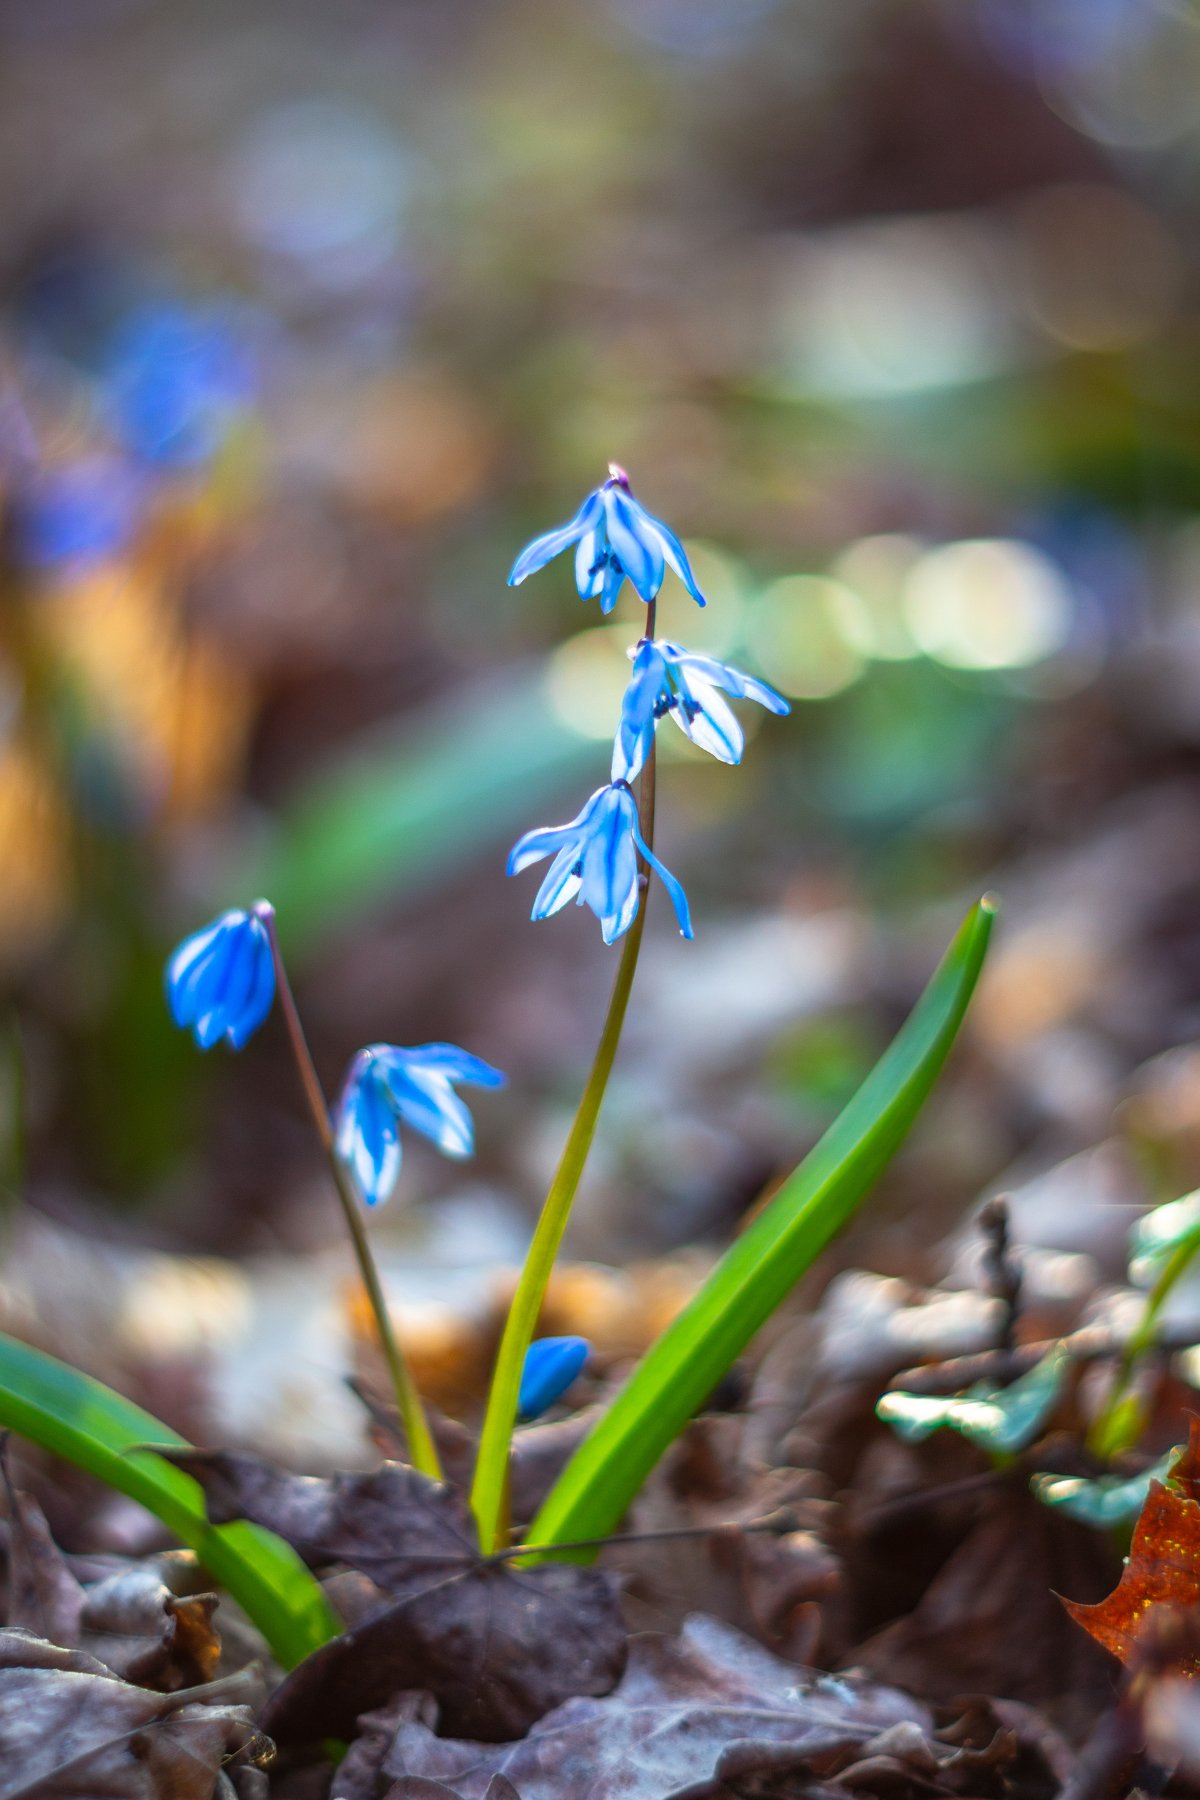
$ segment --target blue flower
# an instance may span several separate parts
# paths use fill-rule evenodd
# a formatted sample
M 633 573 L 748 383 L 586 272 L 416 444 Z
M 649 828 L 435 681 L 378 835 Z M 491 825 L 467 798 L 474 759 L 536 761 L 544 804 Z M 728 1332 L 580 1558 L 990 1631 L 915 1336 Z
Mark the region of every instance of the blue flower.
M 212 924 L 183 941 L 171 957 L 166 968 L 166 990 L 175 1025 L 192 1029 L 197 1045 L 206 1051 L 222 1038 L 239 1051 L 267 1017 L 274 998 L 276 982 L 272 944 L 265 920 L 269 914 L 264 904 L 249 911 L 229 910 Z
M 601 922 L 605 944 L 611 944 L 629 928 L 637 914 L 640 894 L 638 852 L 661 878 L 672 900 L 683 937 L 693 937 L 686 896 L 680 883 L 651 851 L 641 834 L 635 799 L 626 784 L 619 782 L 597 789 L 576 818 L 564 826 L 537 829 L 525 834 L 511 850 L 506 871 L 511 876 L 547 856 L 555 856 L 536 897 L 531 916 L 535 921 L 551 916 L 573 898 L 591 908 Z
M 648 756 L 658 719 L 668 712 L 692 742 L 727 764 L 739 763 L 744 745 L 744 732 L 722 694 L 755 700 L 775 714 L 788 714 L 790 704 L 766 684 L 712 658 L 687 651 L 671 641 L 645 639 L 632 651 L 634 667 L 624 698 L 620 724 L 614 746 L 612 780 L 633 780 Z
M 572 545 L 576 546 L 575 570 L 578 593 L 584 600 L 599 596 L 603 613 L 611 612 L 627 575 L 643 602 L 649 603 L 658 594 L 667 564 L 674 570 L 699 605 L 706 605 L 681 542 L 665 524 L 648 513 L 630 493 L 627 475 L 618 465 L 610 464 L 610 479 L 587 497 L 574 520 L 533 540 L 518 557 L 507 580 L 514 587 Z
M 73 564 L 86 565 L 123 551 L 136 532 L 145 503 L 141 481 L 116 457 L 94 454 L 38 473 L 16 492 L 13 505 L 14 535 L 19 554 L 29 566 L 44 569 Z
M 507 1080 L 503 1073 L 482 1060 L 451 1044 L 432 1043 L 409 1048 L 377 1043 L 358 1052 L 350 1066 L 337 1110 L 336 1137 L 338 1152 L 353 1173 L 366 1204 L 372 1207 L 388 1199 L 395 1186 L 402 1160 L 399 1126 L 402 1121 L 428 1138 L 447 1156 L 462 1158 L 472 1154 L 474 1138 L 472 1116 L 451 1085 L 455 1081 L 496 1088 Z
M 191 307 L 171 301 L 151 301 L 134 309 L 123 322 L 110 349 L 105 376 L 108 407 L 118 433 L 130 451 L 148 463 L 172 467 L 189 467 L 203 464 L 219 450 L 238 414 L 245 410 L 254 392 L 255 378 L 248 346 L 239 332 L 240 320 L 232 307 Z
M 587 1339 L 575 1336 L 545 1338 L 532 1342 L 527 1350 L 519 1388 L 518 1413 L 523 1420 L 531 1420 L 540 1416 L 570 1387 L 582 1370 L 591 1351 Z

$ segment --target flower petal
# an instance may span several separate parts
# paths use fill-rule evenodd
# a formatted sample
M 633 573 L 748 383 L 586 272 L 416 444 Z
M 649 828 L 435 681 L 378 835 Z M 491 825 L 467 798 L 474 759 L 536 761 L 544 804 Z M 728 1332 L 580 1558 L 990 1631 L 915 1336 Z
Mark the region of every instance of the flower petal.
M 360 1052 L 351 1067 L 339 1106 L 337 1130 L 337 1150 L 349 1167 L 366 1204 L 372 1207 L 387 1200 L 394 1189 L 401 1168 L 402 1151 L 393 1108 L 377 1069 L 374 1051 Z
M 473 1123 L 470 1112 L 445 1077 L 432 1070 L 414 1067 L 401 1060 L 404 1052 L 393 1050 L 391 1059 L 380 1058 L 379 1066 L 391 1102 L 401 1120 L 432 1141 L 443 1154 L 457 1158 L 467 1157 L 473 1152 Z
M 635 818 L 634 833 L 638 847 L 646 861 L 663 882 L 671 899 L 682 936 L 690 940 L 694 936 L 686 894 L 681 884 L 646 844 Z
M 531 921 L 537 922 L 554 915 L 576 897 L 581 887 L 581 876 L 579 870 L 580 853 L 578 838 L 574 838 L 559 852 L 539 887 L 531 912 Z
M 601 591 L 607 575 L 609 562 L 607 542 L 605 538 L 602 522 L 598 525 L 585 532 L 578 542 L 575 560 L 575 574 L 578 593 L 582 599 L 595 598 Z
M 666 684 L 666 663 L 656 644 L 646 639 L 638 647 L 634 657 L 633 672 L 624 695 L 620 722 L 614 743 L 611 774 L 613 782 L 633 780 L 643 767 L 654 739 L 656 724 L 656 706 Z
M 519 586 L 525 579 L 579 539 L 582 534 L 590 529 L 602 511 L 601 491 L 597 490 L 589 494 L 573 519 L 566 524 L 541 535 L 528 544 L 518 556 L 508 577 L 508 585 Z
M 680 702 L 672 711 L 676 722 L 693 743 L 727 765 L 740 762 L 744 746 L 744 733 L 739 722 L 719 690 L 705 679 L 690 674 L 686 680 L 681 668 L 675 671 L 676 684 L 681 694 Z
M 593 809 L 607 789 L 602 788 L 595 791 L 575 818 L 563 826 L 534 829 L 524 834 L 510 852 L 506 868 L 507 875 L 512 876 L 548 855 L 554 854 L 567 847 L 568 843 L 588 828 Z
M 706 606 L 706 600 L 697 583 L 684 547 L 678 537 L 660 520 L 641 509 L 648 524 L 658 535 L 665 560 L 684 584 L 690 594 L 700 607 Z
M 429 1069 L 442 1075 L 448 1080 L 465 1082 L 484 1087 L 497 1088 L 506 1084 L 508 1078 L 502 1071 L 478 1057 L 455 1045 L 437 1042 L 404 1049 L 403 1053 L 409 1067 Z
M 609 544 L 642 600 L 647 603 L 659 592 L 664 572 L 664 549 L 653 522 L 635 499 L 615 484 L 602 489 Z
M 199 986 L 221 944 L 230 922 L 235 922 L 242 915 L 228 911 L 212 924 L 186 939 L 173 953 L 166 967 L 165 980 L 168 1003 L 174 1023 L 181 1028 L 191 1025 L 196 1017 Z
M 227 1034 L 231 1045 L 235 1050 L 240 1050 L 268 1016 L 274 1000 L 276 984 L 274 961 L 265 929 L 256 919 L 255 963 L 253 983 L 238 1018 L 230 1023 Z
M 583 848 L 581 897 L 601 921 L 605 942 L 610 943 L 626 929 L 636 914 L 638 897 L 638 872 L 633 830 L 636 823 L 636 805 L 628 789 L 622 786 L 610 786 Z
M 609 556 L 605 567 L 600 597 L 602 614 L 608 615 L 613 611 L 626 577 L 626 572 L 618 559 L 614 556 Z
M 660 646 L 670 665 L 678 665 L 702 677 L 735 697 L 752 699 L 777 715 L 788 714 L 791 710 L 788 702 L 767 684 L 715 659 L 687 651 L 678 645 L 662 642 Z

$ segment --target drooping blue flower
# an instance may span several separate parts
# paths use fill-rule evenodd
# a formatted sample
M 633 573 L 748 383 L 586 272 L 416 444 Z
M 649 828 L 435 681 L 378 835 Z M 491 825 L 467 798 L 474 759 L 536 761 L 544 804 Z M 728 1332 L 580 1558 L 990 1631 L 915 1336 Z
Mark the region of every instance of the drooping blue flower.
M 174 1023 L 182 1028 L 191 1028 L 198 1046 L 205 1051 L 224 1038 L 236 1051 L 241 1049 L 266 1018 L 274 999 L 276 980 L 271 942 L 261 907 L 248 911 L 232 909 L 208 926 L 185 940 L 175 951 L 166 968 L 167 997 Z
M 603 613 L 611 613 L 626 576 L 647 605 L 659 593 L 666 565 L 672 568 L 701 607 L 706 604 L 679 538 L 661 521 L 652 516 L 630 493 L 627 474 L 617 465 L 611 463 L 609 480 L 589 495 L 572 521 L 533 540 L 518 557 L 507 580 L 514 587 L 570 546 L 576 545 L 575 570 L 578 593 L 585 600 L 599 596 Z
M 337 1108 L 336 1139 L 338 1152 L 353 1173 L 366 1205 L 374 1206 L 388 1199 L 395 1186 L 403 1159 L 399 1129 L 401 1121 L 428 1138 L 447 1156 L 462 1158 L 471 1155 L 475 1136 L 470 1112 L 451 1086 L 454 1081 L 495 1088 L 507 1081 L 503 1072 L 452 1044 L 434 1043 L 408 1048 L 378 1043 L 359 1051 L 351 1063 Z
M 171 467 L 191 467 L 207 461 L 222 445 L 237 414 L 244 411 L 254 394 L 255 377 L 244 325 L 232 307 L 188 305 L 173 301 L 150 301 L 127 314 L 110 347 L 103 379 L 107 408 L 116 431 L 131 452 L 148 463 Z
M 16 489 L 13 505 L 14 539 L 19 555 L 27 565 L 41 569 L 90 564 L 121 552 L 133 537 L 145 507 L 144 486 L 123 460 L 114 456 L 95 454 L 37 472 Z
M 693 936 L 686 896 L 680 883 L 654 854 L 641 835 L 635 798 L 622 781 L 597 789 L 574 820 L 563 826 L 536 829 L 525 834 L 510 852 L 506 872 L 511 876 L 549 855 L 555 857 L 535 899 L 531 916 L 534 921 L 552 916 L 572 899 L 588 906 L 600 920 L 605 944 L 611 944 L 627 930 L 637 915 L 640 895 L 638 853 L 661 878 L 672 900 L 681 933 L 686 939 Z
M 580 1374 L 590 1354 L 590 1345 L 586 1339 L 577 1336 L 547 1337 L 532 1342 L 527 1350 L 519 1388 L 518 1414 L 525 1422 L 539 1417 L 562 1396 Z
M 624 697 L 620 724 L 614 745 L 612 779 L 631 781 L 640 771 L 649 752 L 658 719 L 668 713 L 693 743 L 727 764 L 739 763 L 744 746 L 744 732 L 723 694 L 754 700 L 775 714 L 788 714 L 790 705 L 768 685 L 716 659 L 687 651 L 671 641 L 644 639 L 633 653 L 633 672 Z

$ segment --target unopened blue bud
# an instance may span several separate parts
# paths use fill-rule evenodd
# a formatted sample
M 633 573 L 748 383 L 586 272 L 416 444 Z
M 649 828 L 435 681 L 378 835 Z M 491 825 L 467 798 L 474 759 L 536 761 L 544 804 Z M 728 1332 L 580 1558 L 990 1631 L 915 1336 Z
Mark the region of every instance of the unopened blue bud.
M 526 1354 L 519 1390 L 518 1411 L 521 1418 L 528 1421 L 539 1417 L 562 1396 L 580 1374 L 589 1357 L 590 1347 L 586 1339 L 575 1336 L 564 1336 L 534 1340 Z

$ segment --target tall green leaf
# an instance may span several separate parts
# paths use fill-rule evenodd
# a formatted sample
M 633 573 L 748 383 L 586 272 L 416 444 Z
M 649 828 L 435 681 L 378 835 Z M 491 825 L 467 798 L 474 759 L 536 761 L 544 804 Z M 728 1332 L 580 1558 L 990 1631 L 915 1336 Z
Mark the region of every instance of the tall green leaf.
M 148 1508 L 195 1554 L 210 1574 L 236 1599 L 263 1634 L 279 1661 L 289 1669 L 343 1628 L 317 1582 L 290 1547 L 272 1533 L 245 1522 L 218 1527 L 209 1524 L 202 1490 L 192 1478 L 142 1446 L 186 1447 L 186 1440 L 142 1409 L 89 1376 L 4 1334 L 0 1334 L 0 1424 L 80 1467 Z
M 560 722 L 549 709 L 542 682 L 518 674 L 466 704 L 432 713 L 396 739 L 376 741 L 328 769 L 286 804 L 277 841 L 247 882 L 269 895 L 287 926 L 288 944 L 306 950 L 349 919 L 394 894 L 427 888 L 469 859 L 484 854 L 536 820 L 540 809 L 597 759 L 597 745 Z
M 652 1468 L 755 1334 L 838 1230 L 847 1222 L 903 1140 L 932 1086 L 955 1039 L 982 966 L 995 910 L 986 898 L 973 908 L 905 1025 L 847 1107 L 747 1230 L 736 1240 L 696 1296 L 650 1349 L 605 1414 L 571 1459 L 531 1525 L 527 1541 L 538 1546 L 597 1538 L 613 1530 Z

